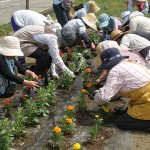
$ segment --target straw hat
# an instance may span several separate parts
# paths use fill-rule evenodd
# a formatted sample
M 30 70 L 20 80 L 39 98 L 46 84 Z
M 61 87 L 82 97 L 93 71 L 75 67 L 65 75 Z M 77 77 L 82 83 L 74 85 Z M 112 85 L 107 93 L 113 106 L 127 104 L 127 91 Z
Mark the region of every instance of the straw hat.
M 15 37 L 11 36 L 6 36 L 2 41 L 0 48 L 0 54 L 4 55 L 5 56 L 24 56 L 24 55 L 20 48 L 20 44 L 19 40 Z
M 130 30 L 125 32 L 124 32 L 120 30 L 115 30 L 111 32 L 110 36 L 110 40 L 115 40 L 119 38 L 119 37 L 123 35 L 131 32 Z
M 97 26 L 96 25 L 97 19 L 94 13 L 89 13 L 83 17 L 82 18 L 83 21 L 90 27 L 97 31 Z
M 94 1 L 89 1 L 89 5 L 90 3 L 89 7 L 89 11 L 87 12 L 91 13 L 94 13 L 100 10 L 100 9 Z

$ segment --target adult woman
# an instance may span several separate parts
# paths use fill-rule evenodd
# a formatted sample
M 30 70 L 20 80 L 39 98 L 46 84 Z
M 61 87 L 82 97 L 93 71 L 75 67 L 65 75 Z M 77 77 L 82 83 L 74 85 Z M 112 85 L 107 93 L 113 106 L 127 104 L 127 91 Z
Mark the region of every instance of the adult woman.
M 10 36 L 6 36 L 2 41 L 0 49 L 0 97 L 9 97 L 13 95 L 15 91 L 15 85 L 16 83 L 21 84 L 34 88 L 34 87 L 38 87 L 38 83 L 34 81 L 29 81 L 17 76 L 17 72 L 18 72 L 24 75 L 30 76 L 34 79 L 36 78 L 37 80 L 37 75 L 33 72 L 26 69 L 18 63 L 15 59 L 16 56 L 22 56 L 24 55 L 21 50 L 20 48 L 20 44 L 18 39 L 14 37 Z

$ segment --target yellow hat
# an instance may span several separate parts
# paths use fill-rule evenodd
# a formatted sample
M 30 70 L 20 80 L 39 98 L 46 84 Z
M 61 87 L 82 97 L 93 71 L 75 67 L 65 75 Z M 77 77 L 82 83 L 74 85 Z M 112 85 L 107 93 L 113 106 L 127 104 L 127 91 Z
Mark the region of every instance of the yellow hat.
M 111 32 L 110 36 L 110 40 L 115 40 L 119 38 L 119 37 L 123 35 L 131 32 L 130 30 L 128 31 L 122 32 L 124 31 L 119 30 L 115 30 Z
M 98 68 L 102 63 L 100 55 L 101 57 L 101 43 L 99 43 L 96 48 L 97 55 L 93 60 L 93 66 L 95 66 L 95 68 Z
M 85 23 L 90 27 L 97 31 L 97 26 L 96 25 L 97 19 L 94 13 L 89 13 L 83 17 L 82 18 Z
M 94 1 L 89 1 L 89 13 L 94 13 L 100 10 L 100 9 Z

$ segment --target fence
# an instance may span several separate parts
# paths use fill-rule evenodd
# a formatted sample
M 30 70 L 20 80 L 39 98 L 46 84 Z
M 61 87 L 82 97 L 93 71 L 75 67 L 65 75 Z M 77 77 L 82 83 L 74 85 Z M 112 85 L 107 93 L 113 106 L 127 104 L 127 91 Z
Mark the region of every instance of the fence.
M 22 9 L 26 9 L 26 2 L 30 1 L 29 2 L 29 9 L 32 10 L 39 12 L 41 12 L 48 9 L 52 9 L 52 6 L 53 0 L 0 0 L 0 24 L 3 24 L 9 22 L 12 15 L 15 11 Z

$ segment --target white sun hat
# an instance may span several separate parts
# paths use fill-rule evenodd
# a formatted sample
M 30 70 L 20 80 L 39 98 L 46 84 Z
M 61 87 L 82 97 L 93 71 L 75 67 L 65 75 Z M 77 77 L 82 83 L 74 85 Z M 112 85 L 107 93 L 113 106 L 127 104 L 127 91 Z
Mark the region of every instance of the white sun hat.
M 122 26 L 132 19 L 133 18 L 137 16 L 144 16 L 144 14 L 138 11 L 132 11 L 134 12 L 128 11 L 124 11 L 121 15 L 122 22 Z
M 11 36 L 6 36 L 2 41 L 1 45 L 0 46 L 0 54 L 4 55 L 5 56 L 24 56 L 24 55 L 20 48 L 20 44 L 19 40 L 15 37 Z

